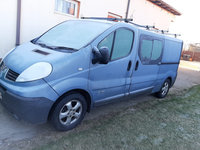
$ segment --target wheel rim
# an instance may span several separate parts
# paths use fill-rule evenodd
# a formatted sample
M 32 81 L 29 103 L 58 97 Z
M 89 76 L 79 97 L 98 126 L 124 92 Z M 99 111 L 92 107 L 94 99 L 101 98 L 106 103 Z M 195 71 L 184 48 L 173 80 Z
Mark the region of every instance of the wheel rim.
M 162 88 L 162 95 L 166 95 L 168 91 L 169 87 L 169 86 L 168 82 L 165 82 Z
M 82 113 L 82 105 L 80 101 L 76 100 L 72 100 L 68 102 L 62 107 L 62 108 L 59 114 L 59 122 L 60 120 L 61 124 L 66 125 L 70 125 L 76 122 L 80 117 Z

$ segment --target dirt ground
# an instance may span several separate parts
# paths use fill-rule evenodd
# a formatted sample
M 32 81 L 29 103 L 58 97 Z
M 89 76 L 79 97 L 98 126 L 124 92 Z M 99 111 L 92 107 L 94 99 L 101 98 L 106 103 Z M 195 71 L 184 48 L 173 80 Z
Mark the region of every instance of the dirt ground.
M 41 145 L 42 141 L 40 140 L 43 139 L 47 141 L 52 138 L 51 135 L 53 135 L 53 138 L 60 137 L 69 133 L 64 133 L 58 132 L 53 129 L 50 124 L 38 125 L 34 125 L 21 121 L 19 121 L 12 117 L 1 105 L 0 108 L 0 149 L 5 150 L 14 150 L 31 149 L 31 143 L 33 146 L 32 140 L 34 140 L 36 145 L 38 141 Z M 123 101 L 110 104 L 99 107 L 91 111 L 91 113 L 87 114 L 85 119 L 84 120 L 84 121 L 88 121 L 92 119 L 97 119 L 97 118 L 105 115 L 106 114 L 118 111 L 121 108 L 126 108 L 127 106 L 131 106 L 136 104 L 139 102 L 153 99 L 155 97 L 149 96 L 141 96 L 143 97 L 139 97 L 132 99 L 130 99 Z M 174 86 L 173 87 L 170 91 L 170 94 L 174 94 L 178 93 L 195 85 L 200 84 L 200 72 L 190 70 L 182 68 L 179 68 L 178 76 Z M 78 127 L 81 128 L 81 125 Z M 17 147 L 15 146 L 18 145 Z

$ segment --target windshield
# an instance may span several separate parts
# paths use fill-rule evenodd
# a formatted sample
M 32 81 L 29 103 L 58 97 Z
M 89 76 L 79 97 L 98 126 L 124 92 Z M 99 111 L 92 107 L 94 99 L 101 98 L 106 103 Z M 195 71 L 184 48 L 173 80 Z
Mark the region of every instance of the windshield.
M 88 21 L 67 21 L 53 28 L 40 37 L 35 43 L 48 48 L 56 49 L 65 49 L 78 50 L 90 42 L 97 36 L 103 32 L 111 26 L 113 24 L 96 22 Z

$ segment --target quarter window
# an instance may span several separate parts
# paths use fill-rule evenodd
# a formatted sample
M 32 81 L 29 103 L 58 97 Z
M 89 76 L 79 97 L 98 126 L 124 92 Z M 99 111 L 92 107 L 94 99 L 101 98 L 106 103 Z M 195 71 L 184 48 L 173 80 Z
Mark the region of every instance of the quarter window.
M 112 33 L 108 36 L 102 41 L 99 43 L 98 48 L 100 49 L 102 47 L 108 47 L 108 48 L 111 54 L 112 47 L 113 45 L 114 33 L 115 32 Z
M 79 1 L 71 0 L 55 0 L 55 11 L 63 13 L 69 15 L 76 17 L 80 16 L 79 15 L 80 3 Z
M 149 37 L 147 38 L 142 37 L 141 40 L 139 54 L 141 60 L 143 64 L 155 64 L 159 62 L 161 58 L 163 46 L 163 42 L 160 40 L 154 39 Z

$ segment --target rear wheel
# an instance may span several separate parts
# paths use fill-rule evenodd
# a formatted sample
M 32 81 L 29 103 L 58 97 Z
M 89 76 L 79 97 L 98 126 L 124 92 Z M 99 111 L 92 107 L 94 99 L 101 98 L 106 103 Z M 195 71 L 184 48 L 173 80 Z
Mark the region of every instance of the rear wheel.
M 160 98 L 164 98 L 168 93 L 170 86 L 171 83 L 169 79 L 166 79 L 162 86 L 162 87 L 159 92 L 155 93 L 156 97 Z
M 86 102 L 85 97 L 78 93 L 74 93 L 70 94 L 61 99 L 61 100 L 57 105 L 53 111 L 51 117 L 51 121 L 53 125 L 57 130 L 64 131 L 70 130 L 74 128 L 79 124 L 80 124 L 84 117 L 86 112 L 87 107 L 87 103 Z

